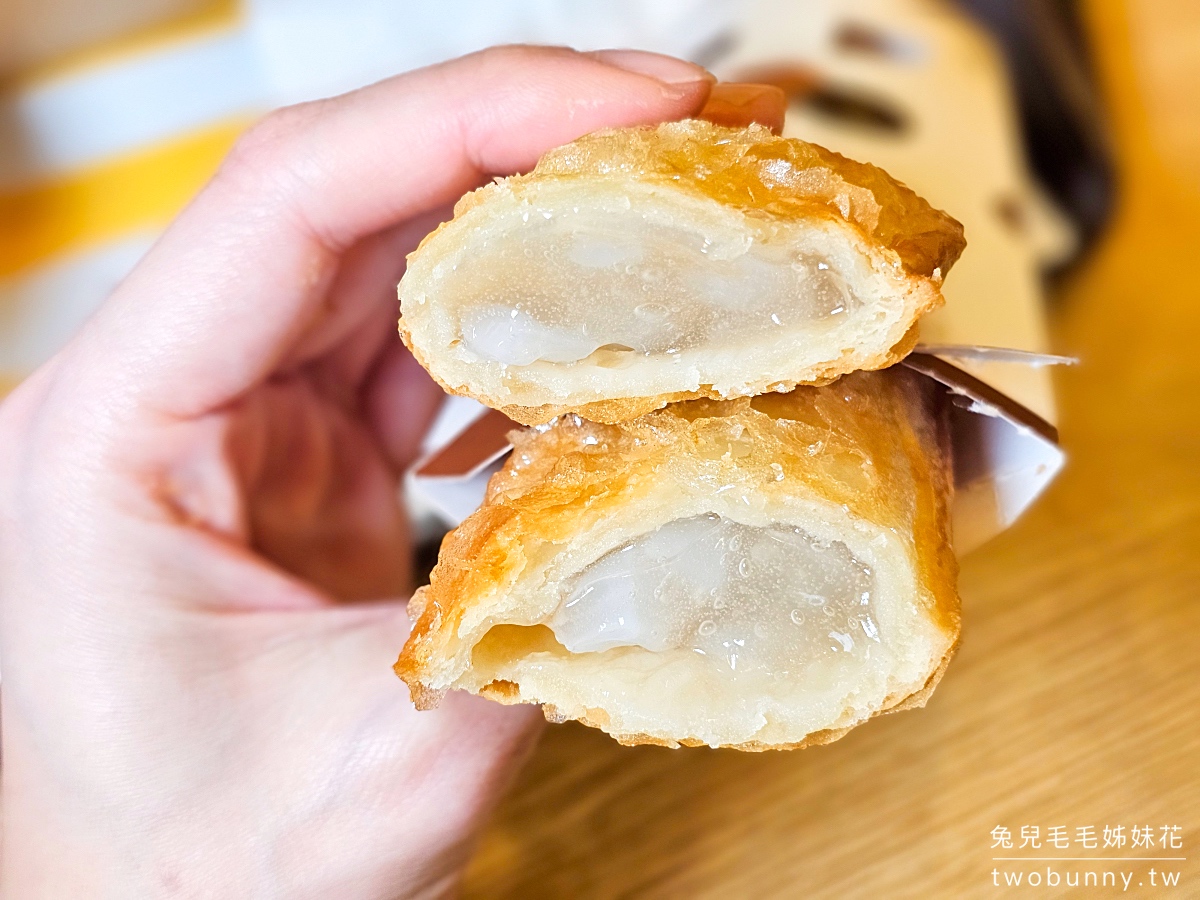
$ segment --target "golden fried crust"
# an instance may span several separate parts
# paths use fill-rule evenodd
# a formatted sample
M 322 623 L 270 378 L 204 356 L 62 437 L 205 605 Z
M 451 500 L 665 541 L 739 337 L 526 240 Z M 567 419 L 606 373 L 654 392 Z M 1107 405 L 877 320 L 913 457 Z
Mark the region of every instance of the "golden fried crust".
M 881 372 L 851 374 L 828 386 L 728 401 L 697 400 L 676 404 L 621 425 L 602 425 L 569 416 L 543 429 L 513 432 L 514 451 L 505 467 L 491 479 L 484 505 L 445 539 L 430 585 L 418 592 L 409 608 L 416 624 L 394 668 L 420 706 L 433 705 L 448 688 L 465 687 L 503 703 L 553 701 L 523 694 L 521 686 L 504 680 L 469 684 L 474 647 L 486 630 L 475 626 L 528 578 L 548 549 L 582 541 L 667 481 L 696 478 L 717 492 L 726 488 L 753 495 L 769 512 L 799 494 L 814 498 L 901 539 L 916 579 L 916 605 L 944 638 L 917 685 L 888 698 L 872 714 L 923 705 L 953 653 L 960 627 L 956 561 L 951 547 L 948 506 L 951 492 L 949 446 L 939 398 L 928 379 L 898 367 Z M 607 710 L 588 709 L 570 716 L 607 731 L 623 743 L 697 744 L 694 734 L 650 735 L 613 730 Z M 721 743 L 755 751 L 833 741 L 850 729 L 833 728 L 781 743 L 746 740 Z M 564 711 L 547 707 L 547 718 L 564 717 Z
M 674 402 L 704 397 L 718 399 L 789 390 L 800 384 L 825 384 L 850 371 L 886 368 L 905 356 L 916 343 L 918 320 L 942 304 L 941 281 L 966 246 L 961 225 L 874 166 L 852 161 L 818 146 L 776 136 L 761 126 L 737 129 L 692 120 L 649 127 L 599 131 L 546 154 L 531 173 L 497 181 L 461 198 L 452 219 L 427 236 L 409 259 L 409 274 L 401 285 L 400 335 L 418 360 L 448 392 L 476 399 L 525 424 L 541 424 L 570 411 L 602 424 L 623 422 Z M 591 203 L 600 182 L 627 191 L 652 189 L 676 198 L 681 219 L 697 214 L 689 203 L 714 202 L 757 223 L 837 232 L 869 266 L 874 280 L 856 286 L 870 308 L 888 311 L 883 324 L 866 317 L 828 349 L 801 338 L 770 349 L 762 343 L 733 362 L 677 368 L 686 385 L 659 369 L 635 388 L 600 387 L 586 361 L 563 369 L 537 374 L 514 367 L 505 374 L 490 373 L 499 364 L 482 360 L 466 365 L 452 348 L 459 343 L 430 309 L 440 302 L 434 273 L 453 253 L 463 253 L 491 217 L 514 202 L 535 204 L 536 192 L 567 185 L 582 206 Z
M 814 144 L 775 135 L 758 124 L 744 129 L 720 126 L 698 119 L 650 127 L 600 130 L 545 154 L 532 172 L 507 180 L 514 186 L 534 181 L 595 176 L 626 175 L 679 186 L 732 207 L 795 220 L 824 216 L 836 217 L 854 226 L 865 236 L 897 254 L 910 274 L 944 278 L 966 246 L 962 225 L 874 165 L 855 161 Z M 454 208 L 456 218 L 486 201 L 494 185 L 465 195 Z

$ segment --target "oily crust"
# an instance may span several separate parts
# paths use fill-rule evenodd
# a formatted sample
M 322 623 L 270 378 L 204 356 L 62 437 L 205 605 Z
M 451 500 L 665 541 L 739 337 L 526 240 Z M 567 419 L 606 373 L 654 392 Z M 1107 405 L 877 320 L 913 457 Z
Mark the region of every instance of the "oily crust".
M 917 577 L 916 605 L 944 636 L 945 653 L 931 662 L 922 687 L 889 696 L 872 715 L 923 705 L 953 656 L 959 630 L 957 563 L 951 547 L 949 509 L 951 487 L 949 443 L 939 395 L 928 379 L 900 367 L 880 372 L 850 374 L 829 386 L 727 401 L 697 400 L 673 405 L 621 425 L 601 425 L 570 415 L 545 428 L 513 432 L 514 451 L 506 466 L 491 479 L 484 504 L 445 539 L 429 585 L 417 592 L 409 607 L 415 625 L 395 667 L 419 708 L 435 707 L 448 688 L 465 687 L 501 703 L 540 702 L 509 681 L 468 684 L 473 648 L 461 635 L 466 620 L 476 620 L 533 565 L 540 548 L 565 545 L 603 524 L 674 472 L 678 459 L 703 460 L 703 475 L 719 485 L 743 485 L 770 506 L 773 494 L 804 491 L 845 510 L 850 515 L 901 536 Z M 607 711 L 587 709 L 570 717 L 607 731 L 622 744 L 657 743 L 673 746 L 707 743 L 687 734 L 658 736 L 612 729 Z M 837 740 L 849 727 L 809 733 L 801 742 L 730 741 L 718 744 L 749 750 L 781 749 Z M 552 721 L 567 715 L 551 706 L 544 711 Z
M 531 173 L 500 180 L 513 186 L 551 179 L 568 179 L 595 176 L 635 176 L 640 180 L 668 182 L 735 208 L 793 220 L 827 216 L 839 218 L 883 248 L 895 252 L 907 272 L 930 278 L 944 278 L 966 246 L 962 225 L 879 168 L 798 139 L 778 136 L 765 127 L 729 128 L 701 120 L 686 120 L 654 126 L 600 130 L 545 153 Z M 455 206 L 455 218 L 486 202 L 497 187 L 494 183 L 464 196 Z M 422 246 L 436 238 L 437 230 L 422 241 Z
M 900 307 L 885 337 L 850 338 L 840 356 L 816 362 L 798 360 L 794 351 L 763 368 L 737 373 L 742 382 L 734 389 L 692 384 L 688 390 L 639 390 L 591 401 L 548 386 L 535 390 L 537 397 L 515 396 L 511 387 L 481 383 L 479 370 L 451 364 L 440 344 L 426 337 L 402 281 L 400 335 L 415 357 L 449 393 L 472 397 L 524 424 L 539 424 L 570 411 L 602 423 L 619 423 L 674 402 L 705 397 L 718 399 L 791 389 L 800 384 L 826 384 L 848 371 L 886 368 L 905 356 L 916 343 L 918 320 L 942 304 L 941 281 L 965 247 L 961 225 L 876 167 L 853 161 L 807 142 L 779 137 L 762 127 L 726 128 L 696 119 L 657 126 L 599 131 L 545 154 L 531 173 L 499 180 L 463 197 L 456 206 L 454 218 L 426 237 L 409 258 L 410 275 L 448 246 L 471 240 L 472 229 L 463 227 L 466 217 L 485 215 L 489 205 L 515 197 L 532 197 L 538 189 L 555 184 L 575 185 L 584 203 L 597 183 L 650 185 L 719 204 L 754 219 L 779 223 L 805 223 L 842 232 L 887 287 L 888 299 Z

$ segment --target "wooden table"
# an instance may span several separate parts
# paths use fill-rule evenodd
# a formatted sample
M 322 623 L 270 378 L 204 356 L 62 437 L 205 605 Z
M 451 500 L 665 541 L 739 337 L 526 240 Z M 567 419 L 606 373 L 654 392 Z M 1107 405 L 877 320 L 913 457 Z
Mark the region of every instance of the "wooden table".
M 1200 897 L 1200 399 L 1200 104 L 1200 7 L 1190 1 L 1090 3 L 1088 16 L 1123 166 L 1123 202 L 1106 240 L 1054 299 L 1055 348 L 1084 360 L 1059 378 L 1060 425 L 1071 459 L 1059 482 L 1016 527 L 964 560 L 961 579 L 965 627 L 963 647 L 927 709 L 872 721 L 834 745 L 790 753 L 622 748 L 600 733 L 574 725 L 551 727 L 483 838 L 465 892 L 472 897 L 864 897 L 1110 896 L 1114 889 L 994 888 L 992 871 L 1134 872 L 1130 896 Z M 1189 856 L 1186 862 L 993 862 L 1001 855 L 1100 856 L 1078 844 L 1079 826 L 1154 826 L 1156 847 L 1119 850 L 1124 856 Z M 1150 888 L 1149 867 L 1183 873 L 1179 889 Z M 1161 826 L 1180 825 L 1184 848 L 1172 852 L 1158 846 Z M 1039 826 L 1043 849 L 1017 849 L 1021 826 Z M 1066 826 L 1071 848 L 1059 851 L 1044 844 L 1051 826 Z M 992 849 L 997 825 L 1014 833 L 1014 850 Z

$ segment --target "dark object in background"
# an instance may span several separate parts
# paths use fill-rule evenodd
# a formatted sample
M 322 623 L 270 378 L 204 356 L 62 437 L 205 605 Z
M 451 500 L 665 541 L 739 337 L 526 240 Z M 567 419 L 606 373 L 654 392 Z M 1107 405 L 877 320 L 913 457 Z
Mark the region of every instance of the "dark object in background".
M 1114 168 L 1103 109 L 1096 89 L 1075 0 L 957 0 L 961 9 L 994 38 L 1006 61 L 1016 98 L 1028 162 L 1037 179 L 1074 227 L 1077 243 L 1074 252 L 1046 274 L 1056 275 L 1080 259 L 1104 227 L 1112 211 L 1116 190 Z M 791 100 L 828 117 L 872 129 L 901 133 L 909 126 L 904 113 L 887 99 L 850 85 L 829 82 L 804 65 L 772 64 L 738 73 L 741 80 L 774 84 L 784 90 Z M 842 50 L 899 58 L 921 51 L 897 37 L 850 21 L 843 24 L 834 38 Z M 729 54 L 738 41 L 735 32 L 724 32 L 693 56 L 695 62 L 710 66 Z M 1000 214 L 1019 221 L 1020 208 L 1000 208 Z
M 758 84 L 769 84 L 782 90 L 790 103 L 802 104 L 811 110 L 846 124 L 897 133 L 903 133 L 908 127 L 907 117 L 885 98 L 876 97 L 857 88 L 826 81 L 813 69 L 804 65 L 786 64 L 770 64 L 738 71 L 738 80 Z M 855 27 L 850 33 L 860 35 L 866 33 Z
M 1017 96 L 1029 162 L 1038 179 L 1079 230 L 1081 250 L 1066 265 L 1074 263 L 1096 238 L 1111 214 L 1116 192 L 1114 165 L 1102 106 L 1097 93 L 1075 0 L 958 0 L 959 6 L 993 36 L 1005 56 Z

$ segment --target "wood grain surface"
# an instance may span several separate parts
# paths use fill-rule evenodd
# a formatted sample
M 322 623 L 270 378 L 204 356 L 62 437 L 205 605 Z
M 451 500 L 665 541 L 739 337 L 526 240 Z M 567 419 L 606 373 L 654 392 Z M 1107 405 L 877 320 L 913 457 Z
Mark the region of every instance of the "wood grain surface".
M 964 644 L 928 708 L 875 720 L 833 745 L 788 754 L 620 747 L 600 733 L 573 725 L 551 727 L 485 834 L 468 876 L 469 897 L 863 897 L 1111 896 L 1121 887 L 994 887 L 992 871 L 1120 872 L 1133 873 L 1128 896 L 1200 897 L 1200 338 L 1200 295 L 1194 274 L 1200 253 L 1200 161 L 1195 158 L 1200 121 L 1200 3 L 1132 1 L 1085 4 L 1122 169 L 1122 204 L 1103 244 L 1054 297 L 1054 349 L 1080 356 L 1084 364 L 1059 376 L 1060 426 L 1071 461 L 1057 484 L 1016 527 L 963 561 Z M 1155 848 L 1087 849 L 1077 841 L 1079 827 L 1153 826 Z M 993 862 L 997 855 L 1110 856 L 1187 856 L 1174 862 Z M 1016 849 L 1022 825 L 1041 828 L 1042 850 Z M 1063 851 L 1044 846 L 1052 826 L 1064 826 L 1073 843 Z M 1181 826 L 1182 850 L 1162 849 L 1160 827 Z M 992 830 L 1000 825 L 1014 832 L 1014 850 L 993 849 Z M 1182 872 L 1179 888 L 1161 887 L 1161 870 Z

